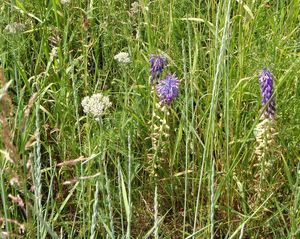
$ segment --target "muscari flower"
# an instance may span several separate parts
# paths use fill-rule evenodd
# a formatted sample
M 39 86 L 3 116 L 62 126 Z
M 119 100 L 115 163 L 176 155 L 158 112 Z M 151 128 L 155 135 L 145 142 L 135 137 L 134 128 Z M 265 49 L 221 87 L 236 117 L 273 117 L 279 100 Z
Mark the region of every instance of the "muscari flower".
M 156 87 L 156 90 L 159 97 L 161 103 L 165 103 L 170 104 L 174 98 L 178 95 L 178 88 L 179 82 L 175 74 L 168 73 L 168 74 L 165 79 L 161 80 Z
M 126 52 L 120 52 L 114 56 L 114 59 L 121 63 L 125 63 L 125 64 L 130 62 L 129 54 Z
M 255 148 L 255 153 L 258 157 L 258 164 L 261 168 L 265 168 L 265 172 L 260 171 L 260 177 L 264 178 L 267 171 L 272 165 L 272 163 L 266 160 L 265 161 L 261 160 L 265 157 L 265 155 L 271 152 L 273 147 L 275 143 L 275 137 L 276 133 L 274 115 L 275 117 L 275 102 L 273 96 L 272 97 L 273 91 L 273 77 L 271 73 L 267 68 L 263 68 L 260 72 L 259 77 L 259 81 L 261 93 L 262 103 L 263 109 L 262 116 L 259 123 L 256 127 L 254 131 L 255 136 L 257 143 L 256 150 Z
M 260 71 L 259 78 L 260 89 L 261 91 L 262 105 L 264 109 L 263 113 L 263 117 L 272 118 L 274 117 L 275 113 L 275 102 L 273 96 L 272 98 L 273 88 L 273 80 L 272 73 L 266 68 L 262 68 L 264 69 Z
M 149 61 L 151 65 L 150 74 L 151 72 L 151 82 L 161 73 L 166 64 L 166 57 L 164 55 L 150 54 L 150 59 Z
M 96 94 L 91 95 L 93 96 L 88 96 L 84 97 L 81 103 L 83 110 L 86 114 L 90 114 L 94 117 L 96 121 L 99 121 L 102 115 L 104 115 L 105 111 L 113 104 L 110 101 L 108 96 L 105 96 L 100 93 Z

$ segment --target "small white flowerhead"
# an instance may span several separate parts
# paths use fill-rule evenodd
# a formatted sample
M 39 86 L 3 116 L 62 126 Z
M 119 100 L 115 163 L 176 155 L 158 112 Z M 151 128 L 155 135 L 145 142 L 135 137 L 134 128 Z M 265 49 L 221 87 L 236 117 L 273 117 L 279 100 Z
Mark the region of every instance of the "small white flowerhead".
M 54 58 L 57 57 L 57 52 L 58 48 L 57 47 L 53 47 L 49 55 L 50 62 L 53 62 Z
M 64 4 L 62 5 L 70 3 L 70 0 L 60 0 L 61 4 Z
M 122 52 L 118 53 L 118 54 L 114 56 L 114 59 L 121 63 L 125 63 L 125 64 L 130 62 L 129 54 L 126 52 Z
M 140 6 L 138 1 L 136 1 L 132 3 L 131 5 L 130 12 L 131 17 L 132 16 L 136 15 L 139 11 Z
M 24 24 L 16 22 L 14 22 L 9 24 L 5 27 L 4 31 L 8 32 L 6 33 L 14 34 L 18 33 L 24 30 L 25 26 Z
M 99 121 L 102 115 L 104 115 L 106 110 L 113 104 L 110 101 L 108 96 L 105 96 L 100 93 L 96 94 L 91 95 L 93 96 L 88 96 L 84 97 L 81 103 L 84 112 L 91 115 L 96 119 L 94 120 Z

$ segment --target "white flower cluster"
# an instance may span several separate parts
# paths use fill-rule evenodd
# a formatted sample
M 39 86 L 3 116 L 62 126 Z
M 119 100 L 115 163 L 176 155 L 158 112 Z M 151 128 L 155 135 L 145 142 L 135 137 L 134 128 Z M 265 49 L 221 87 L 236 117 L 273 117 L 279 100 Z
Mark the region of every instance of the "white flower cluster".
M 118 54 L 114 56 L 114 59 L 121 63 L 129 63 L 130 61 L 129 54 L 126 52 L 122 52 L 118 53 Z
M 61 4 L 64 4 L 62 5 L 70 3 L 70 0 L 60 0 Z
M 132 15 L 132 16 L 137 14 L 139 12 L 139 8 L 140 6 L 138 1 L 136 1 L 132 3 L 131 6 L 130 11 L 130 15 Z
M 8 33 L 15 34 L 24 30 L 25 26 L 24 24 L 16 22 L 15 22 L 8 24 L 5 28 L 4 30 Z
M 110 101 L 108 96 L 105 96 L 100 93 L 96 94 L 91 95 L 93 96 L 88 96 L 84 97 L 81 103 L 83 110 L 86 114 L 90 114 L 94 117 L 96 121 L 99 121 L 101 117 L 105 112 L 112 104 Z
M 270 158 L 264 156 L 271 154 L 274 150 L 275 142 L 275 138 L 276 132 L 274 119 L 262 117 L 261 121 L 256 127 L 254 131 L 255 136 L 257 143 L 257 145 L 255 149 L 255 153 L 257 157 L 257 163 L 253 166 L 257 166 L 259 170 L 255 177 L 261 179 L 265 179 L 269 173 L 273 165 L 272 160 L 271 162 Z
M 274 123 L 272 119 L 268 118 L 262 118 L 262 120 L 256 127 L 254 131 L 255 133 L 255 137 L 257 142 L 257 146 L 255 152 L 259 157 L 260 158 L 264 157 L 265 153 L 271 148 L 274 143 L 274 136 L 276 132 L 276 131 L 273 126 L 274 126 Z

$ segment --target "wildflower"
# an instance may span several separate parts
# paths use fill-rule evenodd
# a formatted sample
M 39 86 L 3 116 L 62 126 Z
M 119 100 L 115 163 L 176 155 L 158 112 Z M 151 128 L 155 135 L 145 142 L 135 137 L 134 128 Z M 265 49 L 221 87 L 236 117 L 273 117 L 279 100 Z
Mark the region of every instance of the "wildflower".
M 16 22 L 15 22 L 8 24 L 5 28 L 4 30 L 8 33 L 13 34 L 19 33 L 20 32 L 24 30 L 25 26 L 24 24 Z
M 102 115 L 104 115 L 105 111 L 113 104 L 109 101 L 109 97 L 108 96 L 104 96 L 100 93 L 96 94 L 91 95 L 93 96 L 88 96 L 84 97 L 81 103 L 83 110 L 86 114 L 90 114 L 94 117 L 96 121 L 99 121 Z
M 61 4 L 64 4 L 62 5 L 70 3 L 70 0 L 60 0 Z
M 49 62 L 51 62 L 51 64 L 56 56 L 57 58 L 57 52 L 58 48 L 57 47 L 53 47 L 49 55 Z
M 129 54 L 126 52 L 121 52 L 117 54 L 114 56 L 114 59 L 121 63 L 125 63 L 125 64 L 130 62 Z
M 139 11 L 139 8 L 140 6 L 138 1 L 136 1 L 131 4 L 130 13 L 131 17 L 132 16 L 136 15 Z
M 150 69 L 151 77 L 151 81 L 152 83 L 153 79 L 157 77 L 162 71 L 166 64 L 166 57 L 164 55 L 150 54 L 150 59 L 149 61 L 151 65 L 151 71 Z
M 168 73 L 168 74 L 165 79 L 161 80 L 157 86 L 156 85 L 156 90 L 161 102 L 164 103 L 170 104 L 174 98 L 178 95 L 178 88 L 179 82 L 175 74 Z
M 260 89 L 261 91 L 262 105 L 264 108 L 263 116 L 265 117 L 269 117 L 273 118 L 275 114 L 275 102 L 273 96 L 272 98 L 273 88 L 273 78 L 271 73 L 267 68 L 263 68 L 263 69 L 264 70 L 260 71 L 259 78 Z M 267 107 L 266 105 L 267 103 Z
M 255 151 L 255 153 L 257 156 L 258 162 L 256 165 L 260 167 L 257 177 L 262 179 L 266 178 L 268 173 L 272 166 L 272 161 L 265 157 L 270 154 L 274 151 L 275 141 L 275 137 L 276 133 L 274 116 L 275 114 L 275 103 L 274 99 L 272 95 L 273 91 L 273 80 L 271 72 L 267 68 L 263 68 L 260 72 L 259 77 L 259 81 L 261 93 L 261 98 L 263 109 L 263 113 L 259 123 L 256 127 L 254 131 L 257 144 Z

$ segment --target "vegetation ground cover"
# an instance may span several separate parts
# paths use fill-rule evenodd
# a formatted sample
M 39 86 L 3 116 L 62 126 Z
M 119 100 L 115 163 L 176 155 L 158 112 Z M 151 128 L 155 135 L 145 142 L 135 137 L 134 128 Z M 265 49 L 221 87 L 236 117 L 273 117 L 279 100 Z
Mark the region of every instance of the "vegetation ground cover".
M 299 208 L 300 192 L 300 92 L 299 73 L 300 55 L 299 0 L 255 0 L 251 1 L 233 0 L 216 1 L 212 0 L 143 0 L 139 1 L 73 0 L 8 1 L 2 0 L 0 4 L 0 64 L 1 70 L 0 139 L 0 232 L 1 238 L 239 238 L 300 238 L 300 212 Z M 269 69 L 273 81 L 272 98 L 262 106 L 259 77 L 264 66 Z M 275 111 L 272 126 L 261 117 L 273 98 L 275 102 Z M 153 60 L 153 54 L 163 57 L 164 65 L 153 70 Z M 176 91 L 166 97 L 166 87 L 170 83 Z

